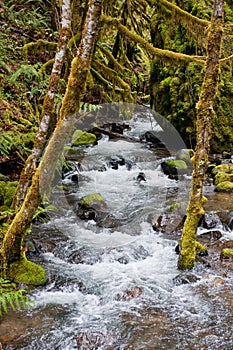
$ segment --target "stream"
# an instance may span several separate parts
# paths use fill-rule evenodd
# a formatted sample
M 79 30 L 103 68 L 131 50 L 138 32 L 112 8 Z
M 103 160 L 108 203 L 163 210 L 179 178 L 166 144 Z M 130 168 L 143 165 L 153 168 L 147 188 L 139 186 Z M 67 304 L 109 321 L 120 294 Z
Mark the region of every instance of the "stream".
M 169 213 L 171 204 L 182 203 L 177 215 L 185 213 L 191 177 L 187 175 L 181 177 L 179 181 L 170 179 L 161 171 L 161 162 L 174 156 L 175 150 L 149 147 L 147 142 L 133 142 L 127 138 L 110 140 L 106 135 L 99 140 L 97 145 L 83 148 L 71 160 L 77 164 L 78 185 L 67 176 L 63 179 L 57 179 L 57 183 L 68 187 L 68 192 L 58 189 L 53 191 L 53 201 L 59 208 L 59 213 L 51 213 L 47 220 L 35 223 L 29 238 L 35 242 L 40 252 L 29 257 L 45 268 L 48 278 L 48 284 L 30 291 L 31 306 L 28 310 L 11 311 L 0 319 L 0 339 L 4 350 L 22 349 L 33 350 L 57 349 L 104 350 L 173 350 L 178 349 L 197 350 L 233 350 L 232 330 L 233 326 L 233 299 L 232 288 L 233 276 L 230 264 L 221 264 L 220 268 L 209 267 L 202 263 L 197 263 L 193 271 L 189 273 L 180 273 L 177 268 L 177 256 L 175 249 L 180 238 L 180 232 L 172 234 L 153 230 L 152 226 L 163 213 Z M 100 225 L 93 220 L 81 220 L 77 214 L 77 204 L 81 197 L 100 192 L 108 208 L 107 216 Z M 143 118 L 134 113 L 129 123 L 130 127 L 124 134 L 136 139 L 147 130 L 159 130 L 157 122 L 151 123 L 151 116 L 146 112 Z M 218 222 L 215 227 L 223 233 L 222 239 L 232 239 L 233 233 Z M 210 185 L 206 189 L 206 195 L 210 194 L 212 207 L 215 200 Z M 112 166 L 113 159 L 124 160 L 116 169 Z M 141 172 L 145 175 L 145 181 L 139 181 L 138 177 Z M 185 278 L 189 279 L 190 283 L 186 283 Z M 204 231 L 201 227 L 199 234 Z

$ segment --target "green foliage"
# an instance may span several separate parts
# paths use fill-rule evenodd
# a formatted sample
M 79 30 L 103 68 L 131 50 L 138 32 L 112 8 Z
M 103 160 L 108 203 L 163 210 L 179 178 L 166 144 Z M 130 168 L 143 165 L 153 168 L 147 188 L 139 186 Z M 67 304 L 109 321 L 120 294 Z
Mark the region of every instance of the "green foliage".
M 11 136 L 11 132 L 2 132 L 2 128 L 0 128 L 0 155 L 6 157 L 4 158 L 8 158 L 10 150 L 11 150 L 13 143 L 12 137 Z
M 0 317 L 2 314 L 2 312 L 8 312 L 9 308 L 9 307 L 14 310 L 29 307 L 30 303 L 29 299 L 25 294 L 25 290 L 21 289 L 17 289 L 17 288 L 16 284 L 4 279 L 0 278 Z
M 45 221 L 44 220 L 44 219 L 48 214 L 50 212 L 52 213 L 57 211 L 57 207 L 53 205 L 46 203 L 42 204 L 44 205 L 38 207 L 34 215 L 33 216 L 33 220 Z
M 203 79 L 203 68 L 195 63 L 191 63 L 185 62 L 181 64 L 176 64 L 172 61 L 167 61 L 165 65 L 156 59 L 151 64 L 150 92 L 151 96 L 151 107 L 166 117 L 174 125 L 181 135 L 186 144 L 191 147 L 195 147 L 196 127 L 195 123 L 196 117 L 196 104 L 199 97 L 201 84 Z M 189 17 L 183 19 L 183 21 L 178 21 L 177 13 L 172 13 L 171 10 L 165 11 L 165 5 L 162 10 L 158 8 L 151 20 L 151 31 L 152 41 L 154 46 L 160 48 L 188 54 L 194 56 L 206 56 L 206 43 L 207 33 L 203 28 L 200 34 L 198 26 L 194 26 L 194 22 L 189 24 Z M 219 88 L 214 109 L 216 113 L 212 124 L 213 130 L 210 141 L 211 145 L 211 152 L 217 152 L 227 150 L 233 147 L 233 133 L 232 135 L 233 121 L 232 100 L 233 96 L 232 61 L 228 61 L 227 63 L 221 64 L 221 74 Z M 182 1 L 176 0 L 171 3 L 178 5 L 183 10 L 187 11 L 191 14 L 205 20 L 210 20 L 213 4 L 211 0 L 207 2 L 203 0 L 198 1 L 190 0 Z M 233 36 L 230 30 L 226 29 L 224 39 L 222 56 L 226 57 L 231 54 Z M 233 23 L 233 11 L 231 6 L 226 3 L 225 7 L 226 15 L 226 21 Z

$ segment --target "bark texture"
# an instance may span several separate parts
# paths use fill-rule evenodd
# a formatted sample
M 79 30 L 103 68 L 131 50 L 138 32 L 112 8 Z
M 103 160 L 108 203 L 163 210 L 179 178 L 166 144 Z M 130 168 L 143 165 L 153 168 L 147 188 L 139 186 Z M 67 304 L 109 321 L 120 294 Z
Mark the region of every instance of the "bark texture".
M 32 184 L 20 209 L 12 222 L 4 239 L 2 249 L 2 254 L 6 268 L 12 262 L 20 260 L 21 256 L 21 251 L 22 241 L 26 231 L 30 226 L 34 214 L 40 202 L 40 198 L 45 196 L 49 198 L 49 192 L 53 176 L 57 161 L 62 153 L 64 145 L 69 135 L 72 128 L 72 122 L 76 113 L 79 109 L 80 103 L 80 97 L 85 88 L 86 78 L 90 68 L 91 61 L 93 56 L 100 15 L 101 16 L 102 0 L 90 1 L 80 45 L 78 49 L 77 54 L 72 63 L 71 70 L 65 95 L 63 99 L 60 113 L 60 117 L 56 127 L 46 149 L 42 159 L 32 178 Z
M 221 51 L 223 28 L 224 11 L 223 10 L 224 0 L 215 0 L 213 13 L 211 23 L 209 29 L 207 41 L 207 57 L 205 69 L 205 74 L 202 86 L 199 100 L 196 107 L 197 109 L 197 122 L 196 146 L 193 164 L 192 187 L 191 185 L 190 199 L 187 211 L 187 217 L 184 224 L 181 243 L 181 251 L 178 263 L 178 267 L 183 270 L 193 268 L 195 262 L 196 248 L 196 233 L 199 221 L 204 213 L 203 204 L 203 190 L 205 174 L 208 166 L 209 142 L 211 135 L 211 125 L 214 115 L 213 105 L 215 96 L 217 91 L 220 71 L 219 68 L 219 63 Z
M 50 124 L 51 116 L 53 112 L 54 108 L 54 99 L 57 89 L 61 74 L 62 67 L 65 57 L 67 44 L 70 36 L 71 13 L 70 8 L 70 0 L 63 0 L 62 6 L 61 25 L 55 58 L 50 78 L 49 84 L 46 95 L 44 100 L 39 129 L 37 134 L 31 154 L 28 158 L 25 164 L 24 168 L 21 173 L 19 182 L 13 204 L 13 206 L 16 212 L 19 210 L 24 200 L 34 172 L 37 166 L 37 164 L 43 152 L 46 142 L 48 138 L 48 132 Z

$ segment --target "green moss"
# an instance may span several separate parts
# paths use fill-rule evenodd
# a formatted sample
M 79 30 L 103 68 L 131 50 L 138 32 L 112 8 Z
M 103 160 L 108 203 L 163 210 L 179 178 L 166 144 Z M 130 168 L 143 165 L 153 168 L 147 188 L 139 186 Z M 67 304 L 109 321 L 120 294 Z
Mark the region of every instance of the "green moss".
M 233 258 L 233 251 L 228 248 L 223 248 L 225 249 L 222 249 L 221 253 L 221 257 L 224 258 Z
M 226 181 L 231 182 L 233 182 L 233 174 L 229 174 L 224 172 L 219 172 L 215 177 L 214 181 L 215 185 L 217 185 L 221 183 Z
M 169 165 L 176 167 L 178 169 L 186 170 L 187 169 L 187 165 L 184 160 L 168 160 L 165 162 Z
M 26 258 L 23 258 L 19 261 L 15 262 L 10 265 L 9 274 L 9 278 L 15 282 L 16 283 L 23 283 L 36 286 L 43 285 L 45 284 L 47 280 L 45 271 L 42 267 L 32 262 L 27 260 Z
M 4 207 L 10 207 L 14 197 L 18 183 L 17 181 L 9 182 L 0 181 L 0 203 L 1 201 L 4 205 Z
M 181 208 L 181 204 L 179 203 L 173 203 L 174 204 L 171 204 L 169 209 L 172 213 L 174 210 L 179 210 Z
M 233 173 L 233 164 L 222 164 L 217 166 L 213 169 L 212 173 L 214 174 L 218 174 L 219 172 L 232 173 Z
M 233 183 L 228 181 L 225 181 L 220 183 L 216 186 L 215 191 L 218 192 L 233 192 Z
M 201 242 L 196 241 L 196 253 L 200 253 L 207 254 L 208 251 L 206 247 L 200 243 Z
M 103 197 L 99 194 L 98 193 L 96 194 L 90 194 L 82 198 L 79 203 L 84 206 L 89 206 L 93 203 L 100 202 L 100 203 L 104 203 L 104 201 Z
M 84 132 L 80 130 L 76 130 L 73 135 L 72 138 L 72 145 L 77 146 L 82 145 L 95 144 L 96 142 L 96 136 L 94 134 L 86 132 Z

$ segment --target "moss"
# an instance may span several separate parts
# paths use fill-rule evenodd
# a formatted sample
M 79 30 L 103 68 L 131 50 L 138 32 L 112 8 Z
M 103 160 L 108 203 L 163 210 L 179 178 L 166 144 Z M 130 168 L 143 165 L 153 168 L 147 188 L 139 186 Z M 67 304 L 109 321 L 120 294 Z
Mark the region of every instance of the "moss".
M 11 206 L 16 190 L 18 183 L 17 181 L 9 182 L 0 181 L 0 203 L 1 201 L 4 205 L 4 206 L 9 208 Z
M 223 248 L 225 249 L 222 249 L 221 253 L 220 257 L 221 255 L 221 258 L 233 258 L 233 251 L 228 248 Z
M 203 205 L 208 202 L 208 201 L 207 197 L 203 196 L 202 197 L 201 204 Z
M 169 165 L 176 167 L 178 169 L 186 170 L 187 169 L 187 165 L 185 161 L 183 160 L 168 160 L 165 162 Z
M 46 274 L 43 268 L 40 266 L 30 261 L 29 261 L 24 257 L 19 261 L 15 262 L 10 265 L 9 272 L 9 278 L 15 282 L 16 283 L 23 283 L 36 286 L 43 285 L 46 283 L 47 279 Z
M 216 185 L 217 185 L 221 183 L 226 181 L 231 182 L 233 182 L 233 174 L 229 174 L 224 172 L 220 172 L 218 173 L 217 173 L 214 179 L 215 186 Z
M 220 173 L 218 172 L 233 173 L 233 164 L 223 164 L 216 166 L 212 171 L 212 172 L 214 175 Z
M 197 240 L 196 242 L 196 253 L 201 253 L 206 255 L 208 252 L 207 248 L 199 242 Z
M 172 213 L 174 210 L 179 210 L 181 208 L 181 204 L 179 203 L 173 203 L 174 204 L 171 204 L 169 209 Z
M 82 145 L 95 144 L 96 142 L 96 136 L 94 134 L 86 132 L 84 132 L 80 130 L 76 130 L 73 135 L 72 138 L 72 145 L 77 146 Z
M 216 186 L 215 191 L 218 192 L 233 192 L 233 183 L 228 181 L 225 181 L 220 183 Z
M 100 202 L 100 203 L 104 203 L 104 201 L 103 197 L 99 194 L 90 194 L 86 196 L 81 199 L 79 203 L 84 206 L 89 206 L 93 203 Z

